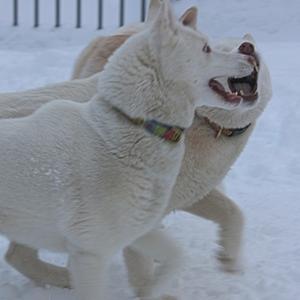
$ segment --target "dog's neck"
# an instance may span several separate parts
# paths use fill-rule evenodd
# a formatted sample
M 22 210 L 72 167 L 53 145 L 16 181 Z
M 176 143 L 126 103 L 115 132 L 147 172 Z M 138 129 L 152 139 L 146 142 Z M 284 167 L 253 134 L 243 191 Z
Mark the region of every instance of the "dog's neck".
M 118 49 L 110 59 L 104 70 L 99 76 L 98 93 L 101 98 L 108 102 L 114 107 L 120 110 L 131 118 L 140 118 L 149 120 L 153 120 L 176 127 L 186 128 L 190 126 L 193 118 L 195 108 L 192 100 L 188 94 L 188 84 L 183 82 L 166 82 L 163 77 L 159 60 L 150 50 L 146 39 L 142 37 L 143 33 L 139 34 L 130 38 L 122 47 Z
M 216 135 L 220 134 L 220 130 L 224 129 L 232 131 L 232 130 L 248 128 L 250 124 L 254 124 L 261 113 L 245 114 L 246 113 L 238 112 L 232 113 L 234 112 L 227 111 L 220 109 L 205 108 L 201 108 L 196 110 L 196 116 L 202 118 L 206 121 L 207 125 L 216 131 Z
M 241 129 L 246 127 L 250 124 L 254 124 L 264 110 L 269 100 L 269 95 L 261 95 L 260 101 L 257 105 L 252 108 L 248 110 L 236 110 L 228 111 L 223 109 L 203 107 L 196 110 L 196 114 L 197 116 L 206 118 L 212 123 L 216 124 L 222 128 L 231 129 Z
M 137 126 L 143 127 L 144 129 L 153 135 L 159 137 L 164 140 L 172 143 L 176 143 L 180 141 L 184 132 L 184 128 L 177 127 L 162 123 L 158 122 L 155 120 L 150 120 L 139 118 L 132 118 L 127 115 L 122 111 L 116 107 L 112 107 L 112 109 L 129 122 Z
M 204 117 L 204 119 L 209 126 L 210 127 L 214 130 L 216 139 L 220 138 L 221 136 L 230 137 L 234 137 L 239 136 L 243 134 L 249 129 L 252 124 L 250 123 L 244 127 L 240 128 L 225 128 L 216 123 L 213 122 L 206 117 Z

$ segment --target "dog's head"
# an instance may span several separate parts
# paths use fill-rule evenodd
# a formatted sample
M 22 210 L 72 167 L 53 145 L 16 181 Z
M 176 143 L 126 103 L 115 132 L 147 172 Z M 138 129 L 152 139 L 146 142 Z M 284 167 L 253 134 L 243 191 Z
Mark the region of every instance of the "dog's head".
M 133 75 L 136 71 L 141 72 L 138 81 L 146 77 L 150 78 L 147 84 L 156 85 L 151 88 L 157 90 L 163 89 L 163 100 L 164 114 L 177 116 L 182 119 L 193 119 L 186 116 L 192 116 L 196 106 L 214 107 L 231 110 L 243 104 L 242 97 L 236 93 L 228 91 L 221 97 L 213 86 L 218 78 L 227 77 L 240 78 L 251 75 L 254 69 L 254 61 L 252 56 L 244 53 L 220 51 L 211 47 L 207 36 L 200 32 L 195 30 L 197 12 L 193 7 L 179 22 L 173 13 L 169 0 L 162 0 L 160 4 L 160 8 L 155 18 L 147 24 L 146 29 L 130 38 L 111 58 L 105 69 L 109 68 L 114 74 L 116 69 L 123 74 L 122 78 Z M 148 117 L 159 119 L 159 112 L 153 109 Z M 107 77 L 106 83 L 110 82 L 109 78 L 114 76 L 110 71 L 105 74 L 101 74 L 101 78 Z M 135 72 L 128 72 L 129 68 L 133 68 Z M 142 72 L 149 74 L 142 76 Z M 145 85 L 145 82 L 136 84 Z M 184 127 L 189 125 L 184 123 Z M 147 106 L 144 102 L 143 107 Z M 112 69 L 111 65 L 115 65 Z
M 262 112 L 271 98 L 272 94 L 272 90 L 271 81 L 268 68 L 258 50 L 255 42 L 253 38 L 249 33 L 241 38 L 226 39 L 217 43 L 214 47 L 210 48 L 211 52 L 206 61 L 210 61 L 201 71 L 205 70 L 205 73 L 214 78 L 209 79 L 209 84 L 206 89 L 202 89 L 201 98 L 206 97 L 211 100 L 211 104 L 221 100 L 227 103 L 232 103 L 235 108 L 234 110 L 226 110 L 214 107 L 200 107 L 197 111 L 213 120 L 217 123 L 225 127 L 243 127 L 256 120 Z M 234 76 L 217 76 L 215 78 L 213 73 L 218 66 L 213 65 L 220 63 L 223 67 L 227 58 L 223 56 L 223 61 L 220 62 L 220 57 L 216 57 L 220 52 L 230 54 L 240 54 L 249 55 L 254 67 L 251 73 L 246 76 L 237 78 L 237 74 Z M 197 29 L 197 8 L 191 7 L 179 19 L 181 23 L 185 26 L 195 30 Z M 147 23 L 152 22 L 158 12 L 160 0 L 150 0 L 149 14 L 147 19 Z M 203 55 L 202 51 L 198 51 L 197 55 Z M 201 61 L 205 62 L 205 58 Z
M 242 97 L 241 105 L 237 106 L 235 110 L 229 111 L 206 107 L 197 108 L 197 113 L 208 118 L 222 126 L 229 128 L 235 127 L 236 128 L 245 126 L 250 123 L 254 122 L 260 115 L 271 98 L 272 94 L 272 89 L 269 71 L 261 55 L 253 38 L 250 34 L 247 34 L 241 38 L 223 40 L 218 42 L 214 47 L 219 51 L 230 53 L 244 53 L 250 55 L 253 59 L 255 67 L 251 74 L 248 75 L 241 78 L 237 78 L 226 76 L 216 79 L 211 86 L 215 93 L 214 97 L 223 97 L 224 91 L 234 93 L 236 93 Z
M 253 56 L 244 52 L 229 52 L 221 51 L 212 47 L 206 35 L 200 32 L 195 30 L 196 24 L 196 17 L 187 12 L 188 17 L 184 16 L 184 21 L 178 22 L 175 18 L 167 1 L 163 1 L 160 10 L 156 19 L 150 27 L 150 41 L 149 46 L 151 50 L 155 55 L 160 64 L 160 70 L 165 81 L 175 83 L 179 86 L 185 84 L 192 95 L 197 100 L 197 105 L 201 106 L 204 105 L 228 109 L 232 109 L 239 105 L 243 105 L 242 96 L 235 92 L 227 91 L 222 92 L 220 87 L 219 92 L 216 96 L 217 79 L 222 77 L 233 78 L 242 78 L 250 75 L 254 72 L 255 60 Z

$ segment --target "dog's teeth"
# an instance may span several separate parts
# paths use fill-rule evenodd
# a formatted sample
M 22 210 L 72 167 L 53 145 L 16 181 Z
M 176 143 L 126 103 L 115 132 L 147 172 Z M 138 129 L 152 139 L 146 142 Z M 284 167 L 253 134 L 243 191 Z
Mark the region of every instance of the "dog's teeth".
M 254 65 L 253 63 L 255 71 L 258 73 L 258 66 L 256 62 L 254 62 Z
M 243 90 L 240 90 L 239 93 L 242 97 L 244 94 Z

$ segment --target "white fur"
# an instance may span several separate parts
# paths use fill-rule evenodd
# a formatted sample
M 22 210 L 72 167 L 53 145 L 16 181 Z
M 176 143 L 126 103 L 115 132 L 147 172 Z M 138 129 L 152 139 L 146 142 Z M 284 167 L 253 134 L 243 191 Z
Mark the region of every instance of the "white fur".
M 90 100 L 97 92 L 98 73 L 86 79 L 68 81 L 51 85 L 41 88 L 25 91 L 27 92 L 18 92 L 4 93 L 0 94 L 0 119 L 17 118 L 28 116 L 44 105 L 54 100 L 61 99 L 70 99 L 80 103 L 84 103 Z
M 175 210 L 182 210 L 216 222 L 220 227 L 219 250 L 218 257 L 226 271 L 235 271 L 241 269 L 242 259 L 242 246 L 244 221 L 243 214 L 235 203 L 218 190 L 214 189 L 223 179 L 244 148 L 255 126 L 256 121 L 263 111 L 268 103 L 272 94 L 270 77 L 268 69 L 260 55 L 260 70 L 258 80 L 258 88 L 259 98 L 256 105 L 245 111 L 238 108 L 229 112 L 222 109 L 202 107 L 197 109 L 196 117 L 192 125 L 188 130 L 185 142 L 186 150 L 181 169 L 174 188 L 169 206 L 165 214 Z M 214 130 L 206 122 L 203 117 L 207 117 L 221 126 L 227 128 L 242 128 L 251 122 L 252 126 L 244 134 L 233 138 L 223 137 L 216 139 Z M 236 52 L 236 46 L 249 39 L 225 40 L 217 46 L 224 51 Z M 143 277 L 142 273 L 131 275 L 137 273 L 138 267 L 129 260 L 126 260 L 131 277 Z M 137 257 L 142 260 L 143 253 L 141 249 Z M 147 268 L 144 264 L 144 274 L 147 274 Z M 147 266 L 152 269 L 152 263 Z
M 99 77 L 98 93 L 87 105 L 62 100 L 52 102 L 44 106 L 29 117 L 10 120 L 1 120 L 0 181 L 0 231 L 11 240 L 35 248 L 46 248 L 50 250 L 68 252 L 70 256 L 70 270 L 77 297 L 81 300 L 107 299 L 104 290 L 106 269 L 113 254 L 151 230 L 162 217 L 179 170 L 184 148 L 183 142 L 175 145 L 163 141 L 129 122 L 111 107 L 116 107 L 132 117 L 154 118 L 159 121 L 183 127 L 190 127 L 194 114 L 194 108 L 202 104 L 227 107 L 221 100 L 210 99 L 207 84 L 209 79 L 224 73 L 228 76 L 240 76 L 248 74 L 252 69 L 245 56 L 238 54 L 213 53 L 210 61 L 201 51 L 207 40 L 204 36 L 180 25 L 175 21 L 167 2 L 163 2 L 159 16 L 149 30 L 135 36 L 117 51 Z M 168 277 L 165 272 L 179 269 L 162 253 L 153 249 L 165 266 L 150 283 L 148 290 L 149 298 Z M 148 233 L 161 246 L 165 238 L 158 234 Z M 141 248 L 149 243 L 137 241 L 137 249 Z M 41 105 L 43 101 L 37 101 L 37 106 Z M 201 102 L 199 95 L 205 100 Z
M 121 46 L 127 38 L 136 33 L 140 32 L 146 28 L 145 24 L 150 23 L 154 20 L 157 15 L 160 5 L 160 0 L 151 0 L 149 6 L 148 11 L 147 18 L 145 23 L 136 23 L 128 25 L 121 27 L 115 32 L 113 36 L 100 36 L 91 41 L 87 47 L 85 47 L 76 60 L 73 70 L 71 78 L 74 79 L 85 78 L 103 70 L 104 66 L 107 62 L 109 58 L 117 48 Z

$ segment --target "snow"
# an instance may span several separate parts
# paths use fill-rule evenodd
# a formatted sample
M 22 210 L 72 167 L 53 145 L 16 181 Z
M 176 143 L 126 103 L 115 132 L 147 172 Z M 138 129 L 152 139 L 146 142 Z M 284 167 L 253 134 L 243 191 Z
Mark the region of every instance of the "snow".
M 199 23 L 202 30 L 213 37 L 230 36 L 239 36 L 251 31 L 259 42 L 259 46 L 270 67 L 273 81 L 274 93 L 272 101 L 259 121 L 255 132 L 246 149 L 233 167 L 226 180 L 227 192 L 240 206 L 244 212 L 247 220 L 245 244 L 246 259 L 244 273 L 234 275 L 221 272 L 213 256 L 215 250 L 216 228 L 213 224 L 182 213 L 177 213 L 168 217 L 165 221 L 168 232 L 180 242 L 186 250 L 186 265 L 180 277 L 180 286 L 174 285 L 174 290 L 182 299 L 229 300 L 284 300 L 299 299 L 300 289 L 300 205 L 299 200 L 300 182 L 300 108 L 300 61 L 298 55 L 300 51 L 299 19 L 300 4 L 299 0 L 288 0 L 284 2 L 279 0 L 251 1 L 226 0 L 226 5 L 224 0 L 204 1 L 187 0 L 175 2 L 178 13 L 193 3 L 198 4 L 200 9 Z M 73 30 L 72 1 L 66 0 L 64 16 L 65 20 L 63 29 L 55 30 L 51 28 L 52 17 L 48 6 L 49 16 L 43 11 L 44 16 L 49 17 L 38 31 L 30 28 L 31 14 L 31 6 L 21 3 L 26 15 L 22 17 L 22 28 L 10 28 L 10 17 L 7 11 L 11 9 L 7 0 L 0 0 L 0 88 L 2 92 L 26 89 L 69 78 L 74 59 L 80 50 L 92 37 L 100 33 L 94 30 L 96 22 L 91 16 L 90 21 L 85 20 L 83 29 Z M 50 287 L 45 289 L 34 286 L 31 282 L 10 268 L 1 257 L 0 262 L 0 300 L 75 300 L 73 292 Z M 111 300 L 130 299 L 132 295 L 127 284 L 125 271 L 120 255 L 113 262 L 110 277 Z M 108 33 L 117 23 L 117 1 L 107 1 L 106 24 Z M 136 0 L 128 5 L 129 15 L 126 20 L 133 21 L 138 19 Z M 44 252 L 43 258 L 60 264 L 65 261 L 65 257 Z M 0 258 L 5 252 L 8 243 L 4 238 L 0 238 Z M 43 5 L 50 4 L 50 0 L 42 0 Z M 90 0 L 90 4 L 97 2 Z

